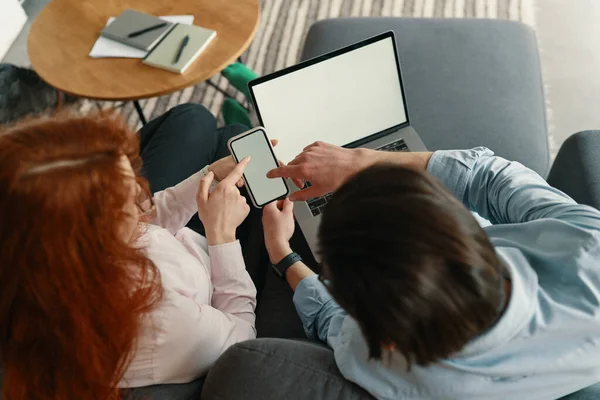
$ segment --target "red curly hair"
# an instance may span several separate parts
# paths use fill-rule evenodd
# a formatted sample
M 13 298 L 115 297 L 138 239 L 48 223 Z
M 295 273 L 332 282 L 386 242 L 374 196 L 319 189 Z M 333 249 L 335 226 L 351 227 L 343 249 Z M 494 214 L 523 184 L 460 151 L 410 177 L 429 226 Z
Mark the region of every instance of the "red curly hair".
M 162 289 L 158 269 L 140 250 L 123 241 L 119 234 L 120 223 L 125 217 L 123 207 L 131 193 L 124 179 L 125 172 L 118 165 L 124 154 L 137 172 L 142 163 L 138 154 L 138 138 L 117 118 L 105 114 L 85 117 L 62 116 L 29 121 L 8 129 L 0 134 L 0 280 L 0 355 L 5 375 L 1 398 L 7 400 L 118 399 L 121 395 L 117 386 L 128 366 L 140 327 L 140 319 L 161 299 Z M 147 184 L 137 177 L 139 183 L 147 190 Z

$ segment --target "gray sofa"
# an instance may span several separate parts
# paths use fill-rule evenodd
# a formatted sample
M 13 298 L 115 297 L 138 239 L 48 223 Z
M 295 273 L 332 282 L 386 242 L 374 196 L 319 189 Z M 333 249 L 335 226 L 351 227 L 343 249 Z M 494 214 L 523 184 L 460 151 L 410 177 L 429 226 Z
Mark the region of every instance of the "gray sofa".
M 458 20 L 367 18 L 321 21 L 310 28 L 301 59 L 307 59 L 387 30 L 393 30 L 396 34 L 411 120 L 429 149 L 455 149 L 487 146 L 503 157 L 521 162 L 547 178 L 550 184 L 566 192 L 580 202 L 600 207 L 600 132 L 585 132 L 574 135 L 563 145 L 550 171 L 543 89 L 536 39 L 532 29 L 519 23 L 491 20 Z M 238 344 L 226 351 L 207 376 L 202 395 L 202 400 L 273 399 L 307 400 L 326 399 L 373 399 L 364 390 L 344 380 L 336 367 L 331 350 L 322 345 L 301 340 L 304 336 L 291 301 L 291 291 L 274 276 L 269 275 L 257 312 L 257 329 L 263 338 Z M 569 400 L 588 400 L 600 398 L 600 384 L 565 397 Z M 294 247 L 305 251 L 301 238 Z

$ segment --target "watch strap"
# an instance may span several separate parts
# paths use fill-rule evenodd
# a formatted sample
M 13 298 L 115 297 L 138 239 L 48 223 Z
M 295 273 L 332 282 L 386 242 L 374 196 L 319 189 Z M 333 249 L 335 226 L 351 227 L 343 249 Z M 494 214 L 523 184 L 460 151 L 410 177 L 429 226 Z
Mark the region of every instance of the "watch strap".
M 281 260 L 282 261 L 272 266 L 277 276 L 284 280 L 285 280 L 286 271 L 294 264 L 299 261 L 303 261 L 301 256 L 295 252 L 292 252 Z

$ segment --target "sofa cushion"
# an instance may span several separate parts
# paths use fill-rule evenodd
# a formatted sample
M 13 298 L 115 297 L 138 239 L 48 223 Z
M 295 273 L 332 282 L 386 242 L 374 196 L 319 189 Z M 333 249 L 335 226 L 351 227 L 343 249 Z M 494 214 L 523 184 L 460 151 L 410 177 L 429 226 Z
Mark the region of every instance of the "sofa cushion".
M 200 400 L 205 377 L 201 377 L 189 383 L 177 384 L 164 384 L 135 388 L 128 390 L 124 400 Z
M 253 400 L 277 400 L 282 399 L 305 400 L 323 399 L 332 400 L 374 400 L 367 392 L 342 377 L 335 363 L 332 351 L 326 347 L 306 341 L 296 341 L 281 339 L 257 339 L 233 345 L 218 360 L 207 376 L 201 400 L 232 400 L 236 399 Z
M 581 390 L 572 394 L 561 398 L 560 400 L 596 400 L 600 399 L 600 384 L 597 384 Z
M 548 183 L 566 193 L 576 201 L 581 204 L 589 205 L 600 209 L 600 131 L 585 131 L 574 134 L 565 141 L 561 147 L 555 159 L 548 177 Z

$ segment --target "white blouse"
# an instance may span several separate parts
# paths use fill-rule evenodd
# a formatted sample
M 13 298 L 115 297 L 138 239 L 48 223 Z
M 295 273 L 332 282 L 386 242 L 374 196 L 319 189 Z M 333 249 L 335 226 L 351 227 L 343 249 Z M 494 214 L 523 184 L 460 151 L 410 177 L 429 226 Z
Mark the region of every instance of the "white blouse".
M 145 232 L 138 243 L 160 271 L 164 294 L 162 301 L 142 322 L 142 328 L 132 360 L 119 387 L 136 387 L 169 383 L 186 383 L 206 374 L 218 357 L 230 346 L 238 342 L 256 337 L 255 324 L 256 289 L 245 267 L 239 241 L 216 246 L 208 246 L 205 238 L 185 226 L 197 211 L 196 195 L 202 174 L 199 172 L 177 185 L 155 194 L 153 200 L 156 207 L 156 217 L 153 224 L 144 224 Z

